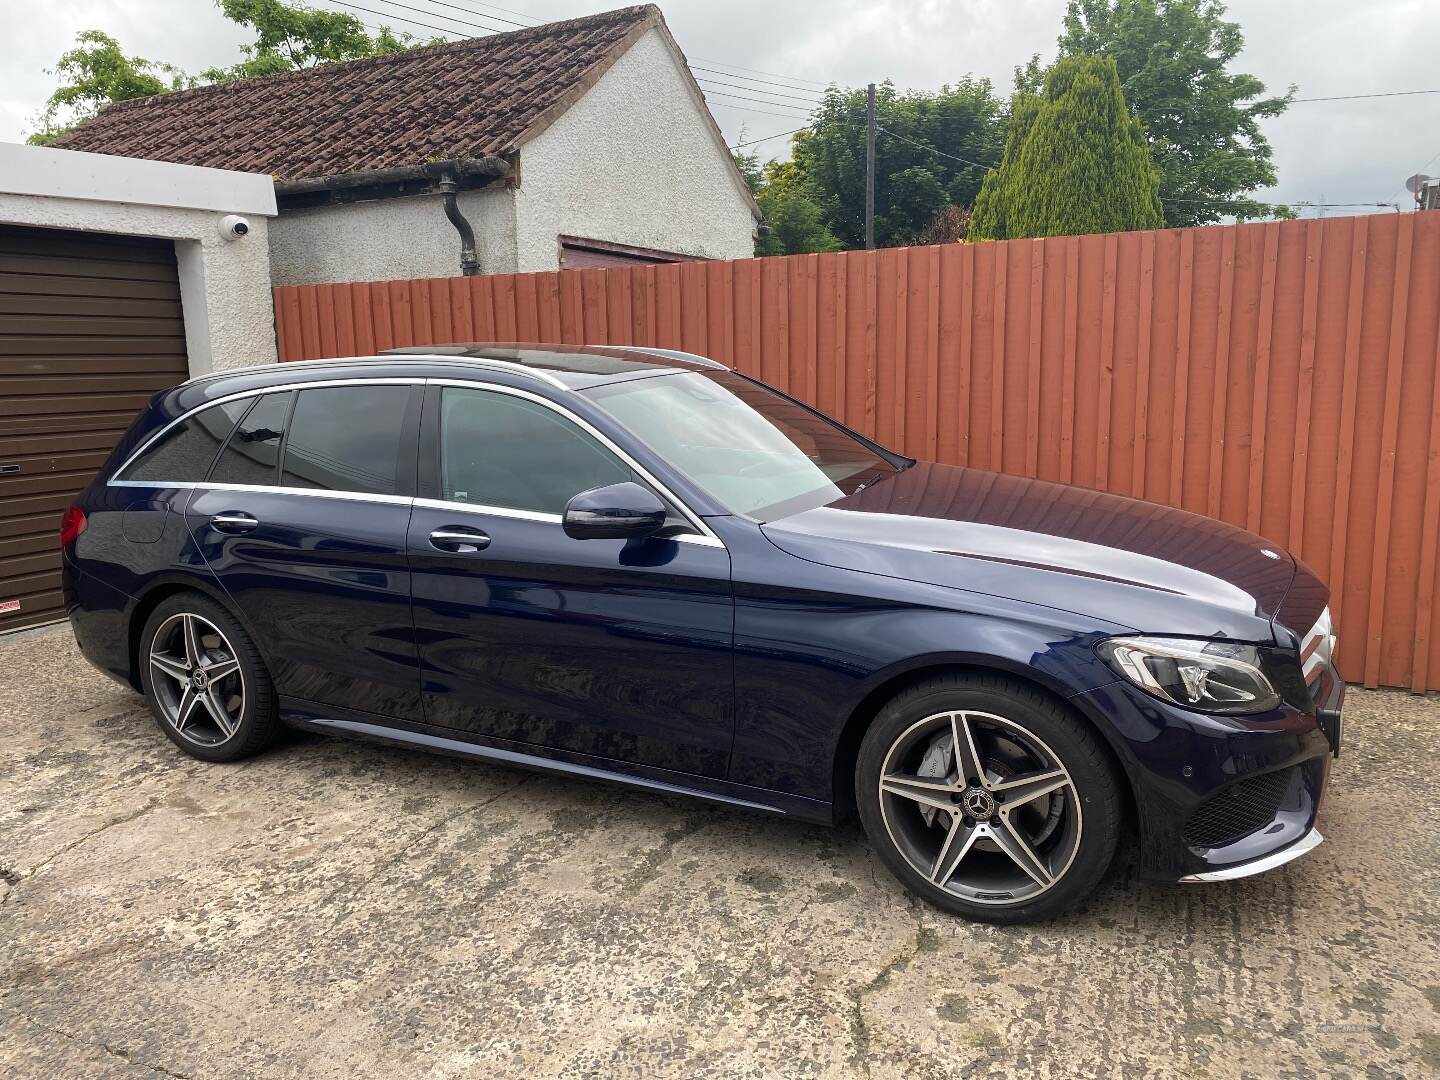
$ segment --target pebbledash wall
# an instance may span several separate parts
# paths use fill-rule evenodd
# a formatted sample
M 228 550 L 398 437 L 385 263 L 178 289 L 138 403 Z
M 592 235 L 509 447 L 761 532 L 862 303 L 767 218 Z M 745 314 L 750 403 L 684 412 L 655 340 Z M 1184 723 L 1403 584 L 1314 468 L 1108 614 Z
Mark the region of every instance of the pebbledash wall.
M 273 184 L 269 176 L 39 147 L 0 143 L 0 223 L 174 240 L 191 374 L 276 361 L 266 225 L 276 212 Z M 245 216 L 251 230 L 244 238 L 228 239 L 220 233 L 220 220 L 229 213 Z
M 585 94 L 539 135 L 520 148 L 516 182 L 461 195 L 458 203 L 476 231 L 482 274 L 558 269 L 560 234 L 713 259 L 738 259 L 752 255 L 756 224 L 746 192 L 676 56 L 657 27 L 642 35 Z M 458 269 L 459 239 L 444 215 L 440 196 L 413 197 L 285 212 L 270 227 L 271 272 L 276 285 L 410 278 L 454 274 Z
M 787 390 L 890 446 L 917 457 L 1108 490 L 1192 510 L 1251 529 L 1293 551 L 1331 584 L 1343 673 L 1358 683 L 1440 689 L 1440 212 L 1417 213 L 644 267 L 280 288 L 276 304 L 281 360 L 366 354 L 394 346 L 479 340 L 652 345 L 703 353 Z

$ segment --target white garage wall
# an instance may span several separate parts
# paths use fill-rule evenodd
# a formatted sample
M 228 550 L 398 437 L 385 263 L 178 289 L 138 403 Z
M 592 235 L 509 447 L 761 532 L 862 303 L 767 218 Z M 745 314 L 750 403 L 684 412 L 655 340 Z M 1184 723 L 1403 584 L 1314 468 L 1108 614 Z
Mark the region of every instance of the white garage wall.
M 679 61 L 658 28 L 643 35 L 576 104 L 521 149 L 520 186 L 516 193 L 517 270 L 524 272 L 558 268 L 558 236 L 563 234 L 712 258 L 752 257 L 755 220 L 726 150 L 715 137 Z

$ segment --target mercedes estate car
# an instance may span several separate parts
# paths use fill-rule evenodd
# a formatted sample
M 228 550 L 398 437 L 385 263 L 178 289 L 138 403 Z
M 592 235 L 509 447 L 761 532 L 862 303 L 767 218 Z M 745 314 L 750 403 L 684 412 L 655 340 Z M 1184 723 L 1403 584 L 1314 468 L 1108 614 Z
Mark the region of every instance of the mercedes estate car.
M 755 379 L 702 357 L 653 349 L 485 343 L 401 350 L 383 356 L 286 364 L 204 376 L 157 395 L 62 521 L 65 600 L 81 651 L 99 668 L 144 694 L 162 732 L 188 755 L 220 763 L 262 751 L 287 726 L 613 782 L 819 823 L 857 815 L 872 845 L 906 887 L 945 911 L 999 923 L 1052 916 L 1094 890 L 1126 832 L 1136 835 L 1140 873 L 1161 882 L 1223 881 L 1274 868 L 1314 848 L 1331 757 L 1340 750 L 1342 693 L 1325 585 L 1293 557 L 1253 534 L 1186 512 L 1090 490 L 903 457 Z

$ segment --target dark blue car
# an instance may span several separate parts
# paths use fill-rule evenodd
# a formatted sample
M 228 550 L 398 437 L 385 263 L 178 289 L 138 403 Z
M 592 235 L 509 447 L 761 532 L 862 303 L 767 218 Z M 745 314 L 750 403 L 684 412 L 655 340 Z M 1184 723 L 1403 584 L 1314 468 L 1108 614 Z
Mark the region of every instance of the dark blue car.
M 1343 700 L 1324 585 L 1293 558 L 1253 534 L 1184 512 L 1089 490 L 903 458 L 760 382 L 699 357 L 659 350 L 479 344 L 404 350 L 383 357 L 291 364 L 204 376 L 156 396 L 62 523 L 66 602 L 81 650 L 100 668 L 145 694 L 163 731 L 191 756 L 229 762 L 268 746 L 286 725 L 621 783 L 824 823 L 856 810 L 873 844 L 906 886 L 944 910 L 998 923 L 1045 917 L 1076 903 L 1098 884 L 1125 828 L 1137 830 L 1142 873 L 1167 882 L 1236 878 L 1280 865 L 1312 848 Z

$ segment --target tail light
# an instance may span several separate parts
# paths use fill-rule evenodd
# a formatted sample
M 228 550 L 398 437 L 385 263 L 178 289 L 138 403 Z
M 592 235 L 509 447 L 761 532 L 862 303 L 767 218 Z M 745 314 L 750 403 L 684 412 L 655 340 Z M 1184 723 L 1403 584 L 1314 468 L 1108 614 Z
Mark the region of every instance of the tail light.
M 60 529 L 60 547 L 65 547 L 72 543 L 85 531 L 88 526 L 87 518 L 79 506 L 71 504 L 65 511 L 62 518 Z

